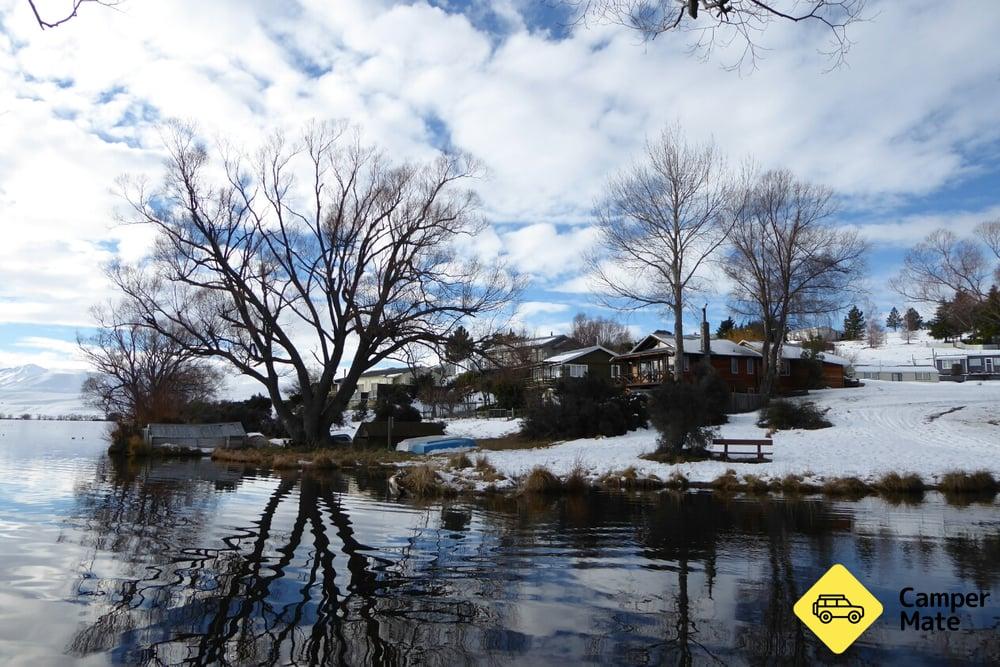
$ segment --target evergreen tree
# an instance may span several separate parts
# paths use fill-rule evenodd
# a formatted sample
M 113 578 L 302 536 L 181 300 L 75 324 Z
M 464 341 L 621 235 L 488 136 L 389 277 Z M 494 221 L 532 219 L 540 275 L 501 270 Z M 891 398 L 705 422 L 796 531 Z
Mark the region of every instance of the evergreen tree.
M 895 306 L 891 310 L 886 321 L 886 327 L 893 330 L 895 332 L 903 323 L 902 317 Z
M 962 333 L 962 329 L 955 320 L 950 311 L 950 304 L 946 303 L 942 303 L 937 307 L 934 318 L 930 322 L 928 328 L 930 335 L 934 338 L 949 341 L 957 337 Z
M 715 334 L 717 338 L 728 338 L 732 332 L 736 329 L 736 322 L 730 317 L 728 317 L 720 323 Z
M 859 340 L 865 337 L 866 325 L 864 314 L 857 306 L 852 306 L 844 320 L 843 331 L 843 336 L 844 340 Z
M 923 321 L 922 317 L 918 311 L 911 307 L 907 309 L 907 310 L 904 316 L 904 326 L 907 331 L 917 331 L 923 327 Z
M 453 363 L 461 362 L 470 358 L 475 351 L 475 345 L 468 331 L 462 326 L 458 326 L 447 340 L 445 344 L 444 356 L 446 361 Z

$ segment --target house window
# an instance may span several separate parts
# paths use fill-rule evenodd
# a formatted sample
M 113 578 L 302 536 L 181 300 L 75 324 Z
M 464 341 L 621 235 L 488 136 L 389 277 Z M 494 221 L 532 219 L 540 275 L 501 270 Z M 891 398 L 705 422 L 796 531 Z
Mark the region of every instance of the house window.
M 612 378 L 621 378 L 621 366 L 617 364 L 611 364 L 611 374 Z
M 731 357 L 731 375 L 739 375 L 739 359 L 735 357 Z
M 748 358 L 746 363 L 747 367 L 747 374 L 749 375 L 753 375 L 755 371 L 754 366 L 754 361 L 752 358 Z
M 788 360 L 782 360 L 780 364 L 780 376 L 790 376 L 790 366 Z
M 567 364 L 568 372 L 568 376 L 575 378 L 581 378 L 587 375 L 588 366 L 584 364 Z

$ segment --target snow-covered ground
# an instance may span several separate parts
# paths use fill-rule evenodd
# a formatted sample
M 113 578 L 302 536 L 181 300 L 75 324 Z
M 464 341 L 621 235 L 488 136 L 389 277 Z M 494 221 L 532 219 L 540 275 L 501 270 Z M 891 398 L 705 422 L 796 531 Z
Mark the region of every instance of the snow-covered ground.
M 834 427 L 811 431 L 780 431 L 774 435 L 773 462 L 757 464 L 710 461 L 672 465 L 656 463 L 638 457 L 655 449 L 657 434 L 648 429 L 617 437 L 576 440 L 546 448 L 484 452 L 499 472 L 512 477 L 522 476 L 539 464 L 564 477 L 579 463 L 593 477 L 633 467 L 642 475 L 655 475 L 665 480 L 674 470 L 683 473 L 691 482 L 709 482 L 733 467 L 739 475 L 752 474 L 773 480 L 794 472 L 814 481 L 832 477 L 855 476 L 871 481 L 888 472 L 916 473 L 932 484 L 945 472 L 956 470 L 971 471 L 986 469 L 1000 476 L 1000 382 L 934 383 L 910 383 L 867 381 L 862 388 L 814 391 L 808 399 L 829 410 L 827 417 Z M 754 424 L 756 413 L 732 416 L 730 423 L 720 427 L 720 437 L 762 437 L 766 434 Z M 477 437 L 473 429 L 462 433 Z
M 846 358 L 856 365 L 892 366 L 897 365 L 932 365 L 935 356 L 962 354 L 963 350 L 951 344 L 931 338 L 924 329 L 913 334 L 910 344 L 905 342 L 902 333 L 887 331 L 885 344 L 876 348 L 870 348 L 864 340 L 835 342 L 836 354 Z
M 497 419 L 457 418 L 459 419 L 444 420 L 446 425 L 446 433 L 457 436 L 468 437 L 476 439 L 499 438 L 518 432 L 521 425 L 520 420 Z

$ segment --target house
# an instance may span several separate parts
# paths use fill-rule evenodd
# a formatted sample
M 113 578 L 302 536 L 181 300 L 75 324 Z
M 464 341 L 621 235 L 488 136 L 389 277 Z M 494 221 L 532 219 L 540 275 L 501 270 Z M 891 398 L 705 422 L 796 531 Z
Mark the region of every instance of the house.
M 810 340 L 821 339 L 827 342 L 833 342 L 841 340 L 842 333 L 830 326 L 817 326 L 813 327 L 803 328 L 789 331 L 787 336 L 788 340 L 800 342 L 805 342 Z
M 532 368 L 531 381 L 536 384 L 550 384 L 562 378 L 580 378 L 590 376 L 594 376 L 611 379 L 611 361 L 617 354 L 599 345 L 587 347 L 570 350 L 545 359 Z
M 777 393 L 807 390 L 813 388 L 814 380 L 810 367 L 812 361 L 805 356 L 807 350 L 800 346 L 786 343 L 781 348 L 780 367 L 777 378 Z M 851 364 L 849 360 L 827 352 L 822 352 L 822 379 L 819 386 L 831 388 L 843 388 Z M 741 341 L 741 345 L 761 353 L 764 344 L 759 341 Z
M 168 445 L 175 445 L 185 447 L 206 449 L 238 447 L 245 446 L 247 435 L 242 424 L 238 422 L 202 424 L 149 424 L 143 431 L 143 438 L 146 445 L 154 447 Z
M 938 382 L 940 378 L 937 367 L 930 365 L 917 365 L 854 365 L 855 378 L 862 379 L 908 382 Z
M 393 385 L 411 386 L 415 384 L 418 376 L 429 374 L 433 375 L 437 383 L 443 382 L 448 378 L 454 375 L 454 366 L 450 364 L 441 364 L 437 366 L 428 366 L 375 368 L 360 374 L 355 392 L 348 403 L 349 407 L 354 408 L 365 402 L 370 406 L 377 400 L 380 390 Z M 338 385 L 342 380 L 336 380 Z
M 692 370 L 705 356 L 706 341 L 709 349 L 709 358 L 712 366 L 733 392 L 746 393 L 757 391 L 760 353 L 727 339 L 710 338 L 704 331 L 702 336 L 684 335 L 683 375 L 687 378 L 693 377 Z M 613 358 L 612 375 L 613 379 L 636 391 L 647 391 L 660 384 L 673 373 L 675 352 L 673 335 L 666 331 L 658 330 L 645 337 L 628 352 Z
M 494 365 L 517 368 L 527 368 L 559 354 L 581 348 L 581 343 L 569 336 L 560 334 L 556 335 L 551 334 L 547 336 L 522 339 L 516 339 L 510 343 L 502 343 L 492 352 L 495 359 Z
M 934 360 L 935 369 L 941 379 L 949 380 L 980 379 L 1000 379 L 1000 350 L 968 350 L 960 354 L 936 356 Z

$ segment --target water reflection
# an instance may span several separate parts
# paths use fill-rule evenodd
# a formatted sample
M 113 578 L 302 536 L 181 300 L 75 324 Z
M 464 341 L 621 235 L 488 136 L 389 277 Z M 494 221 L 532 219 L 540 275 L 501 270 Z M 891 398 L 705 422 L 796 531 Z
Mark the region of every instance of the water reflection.
M 66 649 L 75 657 L 107 655 L 113 662 L 131 664 L 469 664 L 487 662 L 593 662 L 635 664 L 808 664 L 833 658 L 791 615 L 792 604 L 831 563 L 843 562 L 888 602 L 885 618 L 842 658 L 850 662 L 908 662 L 937 659 L 978 662 L 999 656 L 994 607 L 969 618 L 966 627 L 976 629 L 944 639 L 900 633 L 894 625 L 892 599 L 902 585 L 992 588 L 1000 578 L 1000 536 L 993 505 L 956 509 L 931 499 L 921 505 L 893 505 L 872 498 L 859 503 L 833 503 L 821 499 L 723 498 L 703 493 L 666 493 L 652 496 L 596 495 L 583 498 L 497 498 L 421 506 L 390 503 L 381 476 L 307 475 L 268 476 L 203 461 L 139 466 L 102 459 L 92 478 L 77 486 L 70 534 L 90 553 L 74 586 L 75 600 L 88 606 L 91 617 Z

